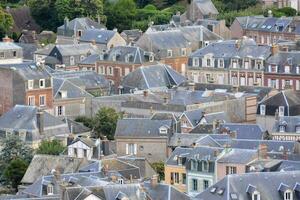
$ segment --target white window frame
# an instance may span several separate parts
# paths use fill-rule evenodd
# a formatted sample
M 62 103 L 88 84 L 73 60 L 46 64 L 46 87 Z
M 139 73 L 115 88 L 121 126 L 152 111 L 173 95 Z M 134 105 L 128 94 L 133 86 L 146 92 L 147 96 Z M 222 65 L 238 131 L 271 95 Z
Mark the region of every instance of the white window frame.
M 53 189 L 54 189 L 52 184 L 48 184 L 50 185 L 47 185 L 47 195 L 53 195 L 54 193 L 53 194 Z
M 260 200 L 260 192 L 256 191 L 254 191 L 252 195 L 252 200 Z M 257 197 L 256 199 L 254 198 Z
M 71 66 L 75 65 L 75 57 L 74 56 L 70 56 L 70 64 Z
M 187 55 L 187 51 L 186 48 L 182 48 L 181 51 L 181 56 L 186 56 Z
M 263 116 L 266 114 L 266 106 L 264 105 L 260 105 L 260 115 L 264 115 Z
M 284 192 L 284 200 L 293 200 L 293 192 L 289 190 L 288 190 Z
M 39 106 L 45 106 L 46 104 L 46 95 L 39 95 Z M 42 102 L 41 99 L 43 99 L 43 103 L 40 102 Z
M 80 56 L 80 61 L 84 60 L 86 57 L 83 55 Z
M 167 51 L 167 57 L 169 57 L 169 58 L 173 56 L 173 51 L 169 49 Z
M 105 73 L 105 66 L 101 66 L 103 65 L 99 66 L 98 67 L 98 74 L 100 74 L 104 75 Z
M 39 88 L 45 88 L 45 81 L 46 83 L 45 79 L 40 79 L 39 82 Z M 41 84 L 42 82 L 42 86 Z
M 131 143 L 127 144 L 126 145 L 126 155 L 137 155 L 137 144 Z
M 285 132 L 285 126 L 281 125 L 279 127 L 279 132 L 281 132 L 281 133 Z
M 285 66 L 284 69 L 285 74 L 286 73 L 290 73 L 290 66 Z
M 113 76 L 114 72 L 113 74 L 113 67 L 112 66 L 108 66 L 107 69 L 107 75 L 109 75 Z
M 154 61 L 154 57 L 155 56 L 151 55 L 149 57 L 149 62 L 153 62 Z
M 31 106 L 35 106 L 35 96 L 28 96 L 28 105 Z M 33 100 L 33 101 L 32 102 L 32 100 Z
M 196 57 L 191 58 L 193 59 L 193 67 L 199 67 L 199 59 L 200 58 Z
M 64 116 L 65 115 L 65 111 L 64 106 L 61 105 L 56 107 L 56 112 L 57 116 Z
M 218 62 L 218 67 L 220 68 L 224 68 L 224 59 L 219 59 Z M 222 62 L 222 66 L 221 64 Z
M 28 89 L 33 89 L 34 87 L 34 80 L 28 80 Z
M 283 117 L 284 116 L 285 108 L 284 106 L 279 106 L 278 113 L 279 113 L 279 117 Z

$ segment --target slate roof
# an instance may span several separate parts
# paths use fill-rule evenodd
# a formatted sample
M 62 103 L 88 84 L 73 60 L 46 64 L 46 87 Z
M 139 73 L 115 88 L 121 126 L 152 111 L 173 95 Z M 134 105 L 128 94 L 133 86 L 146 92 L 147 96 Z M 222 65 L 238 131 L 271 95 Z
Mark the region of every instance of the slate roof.
M 220 13 L 218 11 L 211 0 L 194 0 L 195 4 L 196 2 L 197 7 L 201 12 L 204 15 L 216 15 Z
M 52 50 L 55 46 L 54 44 L 49 44 L 44 47 L 36 50 L 35 53 L 35 54 L 44 55 L 49 55 L 50 54 Z
M 83 30 L 93 29 L 98 28 L 106 28 L 103 25 L 98 23 L 94 21 L 89 18 L 85 17 L 81 18 L 75 18 L 72 20 L 68 22 L 67 26 L 67 30 L 72 30 L 72 31 L 80 29 Z M 64 24 L 57 28 L 59 34 L 57 35 L 64 35 L 63 32 L 65 29 L 65 24 Z
M 159 128 L 163 126 L 172 127 L 172 120 L 154 120 L 141 118 L 137 119 L 131 118 L 133 119 L 124 119 L 118 120 L 116 129 L 115 134 L 115 138 L 122 137 L 134 137 L 132 138 L 143 137 L 147 138 L 150 137 L 167 137 L 167 135 L 161 135 L 159 132 Z
M 98 53 L 98 49 L 97 47 L 93 45 L 88 43 L 89 44 L 67 44 L 57 45 L 53 48 L 56 48 L 59 51 L 62 56 L 83 55 L 84 55 L 88 53 L 92 54 L 96 54 Z M 54 49 L 51 50 L 50 56 L 52 56 Z
M 258 107 L 257 114 L 261 113 L 259 111 L 260 105 L 265 105 L 266 107 L 266 115 L 274 115 L 279 106 L 284 106 L 285 108 L 285 116 L 295 116 L 300 114 L 300 105 L 299 107 L 300 101 L 300 91 L 287 90 L 279 92 L 275 95 L 268 98 L 261 102 L 260 103 Z
M 37 49 L 37 45 L 33 44 L 23 43 L 15 43 L 23 49 L 23 59 L 28 60 L 34 60 L 34 54 Z
M 49 175 L 51 174 L 51 170 L 55 169 L 59 169 L 61 174 L 62 173 L 69 173 L 78 171 L 82 166 L 86 165 L 90 162 L 85 159 L 81 158 L 76 158 L 64 156 L 60 155 L 61 156 L 47 155 L 40 155 L 36 154 L 31 161 L 21 181 L 21 183 L 26 184 L 32 184 L 38 179 L 43 176 Z
M 68 118 L 64 118 L 63 121 L 68 124 L 68 127 L 70 131 L 70 133 L 75 134 L 81 134 L 86 133 L 91 131 L 91 129 L 83 125 L 82 123 L 78 122 L 75 121 Z
M 283 116 L 285 117 L 280 117 L 279 120 L 276 120 L 272 130 L 274 132 L 279 132 L 280 130 L 280 126 L 284 126 L 285 128 L 285 132 L 290 133 L 296 133 L 296 128 L 299 127 L 300 127 L 300 116 Z
M 224 149 L 224 154 L 216 161 L 219 163 L 224 163 L 241 164 L 245 164 L 245 165 L 252 161 L 256 159 L 258 155 L 258 150 L 240 149 Z
M 155 112 L 150 118 L 153 120 L 167 120 L 169 119 L 174 121 L 175 122 L 179 121 L 178 120 L 178 116 L 175 115 L 175 113 L 163 112 Z
M 0 50 L 19 50 L 23 48 L 19 46 L 15 43 L 13 42 L 0 42 Z
M 236 131 L 236 139 L 256 139 L 258 140 L 263 139 L 264 131 L 258 124 L 248 124 L 230 123 L 226 123 L 220 125 L 219 131 L 222 132 L 222 130 L 226 130 L 232 132 L 232 131 Z
M 184 157 L 189 158 L 190 155 L 193 150 L 193 148 L 189 148 L 177 147 L 171 154 L 168 159 L 167 159 L 165 163 L 167 164 L 165 165 L 172 165 L 176 166 L 178 165 L 177 161 L 177 157 Z
M 186 116 L 186 117 L 193 127 L 195 127 L 200 121 L 204 115 L 204 111 L 201 109 L 194 109 L 196 110 L 185 111 L 180 118 L 184 116 Z
M 0 65 L 0 70 L 1 68 L 14 70 L 16 72 L 25 80 L 30 80 L 45 79 L 50 78 L 50 76 L 46 70 L 41 66 L 37 66 L 37 64 L 33 62 L 25 62 L 18 64 L 14 64 Z
M 0 117 L 0 129 L 11 129 L 16 131 L 23 130 L 30 131 L 34 131 L 38 129 L 37 124 L 37 114 L 38 108 L 34 106 L 19 105 L 15 105 L 12 109 L 5 113 Z M 44 126 L 46 129 L 58 127 L 62 125 L 63 127 L 67 128 L 64 122 L 52 115 L 46 112 L 44 112 Z M 66 129 L 66 133 L 68 133 L 67 131 Z
M 87 57 L 78 63 L 81 64 L 92 65 L 96 64 L 96 62 L 101 60 L 100 57 L 100 55 L 98 54 L 93 54 Z
M 183 34 L 185 38 L 191 42 L 204 41 L 216 41 L 224 39 L 220 36 L 207 29 L 206 27 L 199 25 L 194 25 L 192 26 L 181 26 L 178 28 Z M 202 38 L 199 36 L 202 35 Z
M 203 192 L 198 195 L 192 199 L 203 200 L 233 200 L 232 197 L 237 196 L 233 199 L 249 199 L 249 186 L 254 187 L 260 194 L 260 198 L 262 199 L 283 200 L 282 194 L 279 190 L 282 184 L 286 185 L 292 190 L 297 189 L 294 194 L 299 197 L 298 187 L 296 187 L 300 177 L 300 171 L 294 171 L 292 172 L 274 172 L 254 173 L 250 173 L 230 175 L 227 176 L 220 181 L 213 185 Z
M 287 65 L 291 66 L 290 73 L 293 74 L 297 74 L 296 67 L 299 66 L 300 60 L 300 52 L 298 51 L 294 51 L 296 52 L 279 52 L 274 55 L 270 56 L 267 60 L 267 65 L 274 65 L 278 66 L 278 70 L 277 73 L 285 73 L 286 75 L 284 67 Z M 266 66 L 265 71 L 270 73 L 268 68 Z
M 91 71 L 67 71 L 63 72 L 59 71 L 57 72 L 51 73 L 51 76 L 55 78 L 58 78 L 66 80 L 79 87 L 87 89 L 99 88 L 109 88 L 109 81 L 102 75 L 95 73 L 97 72 Z
M 182 82 L 186 81 L 186 78 L 172 69 L 168 65 L 160 64 L 156 64 L 158 65 L 142 66 L 125 76 L 121 84 L 126 92 L 128 92 L 133 89 L 143 90 L 159 88 L 164 89 L 181 84 Z
M 272 17 L 254 16 L 245 16 L 243 17 L 237 17 L 236 19 L 239 23 L 243 29 L 259 31 L 270 32 L 288 32 L 288 26 L 292 24 L 293 24 L 293 18 L 289 17 L 285 17 L 279 18 Z M 297 28 L 292 32 L 298 32 Z
M 204 134 L 194 134 L 178 133 L 174 133 L 171 137 L 168 145 L 171 147 L 181 146 L 184 147 L 191 147 L 196 141 L 197 140 L 201 138 L 207 136 Z
M 66 98 L 71 98 L 69 99 L 77 98 L 92 97 L 92 95 L 87 92 L 83 89 L 73 83 L 67 79 L 59 78 L 53 78 L 53 95 L 54 99 L 62 99 L 62 95 L 61 92 L 66 92 Z
M 95 41 L 98 44 L 107 44 L 114 36 L 117 32 L 112 30 L 98 29 L 88 29 L 90 30 L 86 30 L 80 38 L 79 41 L 86 42 L 91 42 Z
M 170 199 L 175 200 L 188 200 L 190 199 L 188 195 L 179 191 L 174 187 L 173 186 L 160 183 L 155 187 L 151 187 L 151 184 L 148 182 L 144 182 L 143 188 L 144 187 L 145 187 L 147 194 L 151 199 L 160 200 L 166 200 Z

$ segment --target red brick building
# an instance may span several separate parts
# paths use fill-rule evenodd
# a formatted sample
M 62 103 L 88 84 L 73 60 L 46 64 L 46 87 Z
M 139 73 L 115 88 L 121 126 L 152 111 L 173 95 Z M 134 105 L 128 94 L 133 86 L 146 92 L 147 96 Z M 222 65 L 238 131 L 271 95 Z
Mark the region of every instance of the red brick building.
M 24 105 L 33 105 L 38 106 L 44 109 L 51 109 L 53 104 L 52 83 L 50 75 L 46 71 L 43 66 L 38 66 L 34 63 L 23 63 L 19 64 L 5 65 L 0 65 L 0 115 L 6 112 L 10 109 L 17 104 Z

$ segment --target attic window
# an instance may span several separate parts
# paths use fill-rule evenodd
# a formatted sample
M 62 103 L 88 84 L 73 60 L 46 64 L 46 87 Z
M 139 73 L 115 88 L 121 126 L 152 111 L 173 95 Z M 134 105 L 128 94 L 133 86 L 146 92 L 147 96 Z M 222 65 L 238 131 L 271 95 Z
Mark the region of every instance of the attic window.
M 217 192 L 218 195 L 223 195 L 224 191 L 224 188 L 220 188 Z
M 0 52 L 0 58 L 4 58 L 5 56 L 4 52 Z
M 292 200 L 293 198 L 293 196 L 292 191 L 288 190 L 284 193 L 284 200 Z
M 252 200 L 260 200 L 260 193 L 258 191 L 254 191 L 254 193 L 252 195 Z
M 167 134 L 168 130 L 166 127 L 162 126 L 161 128 L 160 126 L 159 133 L 162 134 Z
M 120 178 L 119 180 L 118 178 L 118 183 L 120 184 L 124 184 L 124 180 Z
M 39 87 L 41 88 L 45 88 L 45 79 L 40 79 L 39 82 Z
M 182 48 L 181 51 L 181 56 L 186 56 L 187 53 L 186 48 Z
M 210 193 L 215 193 L 217 189 L 216 187 L 213 187 L 210 189 Z
M 149 57 L 149 62 L 153 62 L 154 61 L 154 57 L 155 56 L 151 55 Z
M 237 200 L 238 198 L 237 194 L 235 193 L 231 193 L 230 195 L 232 200 Z
M 53 195 L 54 194 L 53 191 L 53 185 L 51 184 L 50 183 L 47 187 L 47 195 Z
M 300 126 L 296 126 L 296 133 L 300 133 Z
M 167 50 L 167 57 L 172 57 L 172 50 Z
M 67 91 L 60 91 L 61 98 L 67 98 Z
M 266 113 L 266 106 L 264 105 L 260 105 L 260 115 L 265 115 Z

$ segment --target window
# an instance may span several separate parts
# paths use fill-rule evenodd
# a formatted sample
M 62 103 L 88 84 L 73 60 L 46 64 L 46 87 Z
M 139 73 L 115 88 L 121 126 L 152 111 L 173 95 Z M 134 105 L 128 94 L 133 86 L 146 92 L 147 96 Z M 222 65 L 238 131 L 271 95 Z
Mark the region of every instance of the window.
M 83 151 L 85 159 L 87 156 L 87 150 L 85 149 Z
M 113 75 L 113 67 L 109 66 L 107 70 L 107 74 L 109 75 Z
M 51 184 L 50 183 L 47 187 L 47 195 L 53 195 L 53 185 Z
M 77 157 L 77 148 L 74 148 L 74 156 Z
M 296 126 L 296 133 L 300 133 L 300 126 Z
M 83 55 L 81 55 L 80 58 L 81 61 L 85 59 L 85 56 Z
M 172 57 L 172 50 L 167 50 L 167 57 Z
M 39 98 L 39 106 L 45 106 L 45 102 L 46 96 L 44 95 L 40 95 Z
M 232 63 L 232 68 L 237 68 L 237 60 L 233 60 Z
M 208 162 L 204 161 L 202 161 L 203 169 L 204 171 L 208 171 Z
M 62 106 L 57 106 L 57 116 L 63 116 L 64 114 L 64 107 Z
M 256 191 L 252 194 L 252 200 L 260 200 L 260 193 Z
M 226 166 L 226 175 L 231 174 L 236 174 L 236 167 L 230 166 Z
M 136 155 L 137 153 L 137 144 L 126 144 L 127 148 L 126 146 L 126 154 L 129 155 Z
M 245 69 L 249 69 L 249 60 L 247 58 L 244 62 L 244 65 Z
M 17 56 L 17 52 L 15 51 L 13 51 L 13 57 L 16 57 Z
M 78 36 L 81 37 L 82 35 L 82 30 L 78 30 Z
M 293 195 L 291 191 L 286 191 L 284 194 L 284 200 L 292 200 L 293 199 Z
M 260 105 L 260 115 L 265 115 L 266 114 L 266 110 L 264 109 L 266 109 L 265 105 Z
M 175 172 L 177 173 L 174 173 L 174 182 L 178 184 L 179 184 L 179 173 Z
M 103 66 L 98 66 L 98 74 L 105 74 L 105 67 Z
M 28 105 L 30 106 L 34 106 L 35 104 L 35 97 L 33 96 L 29 96 L 28 99 Z
M 192 179 L 192 190 L 194 191 L 198 191 L 198 180 L 196 179 Z
M 224 60 L 223 59 L 219 59 L 219 68 L 224 68 Z
M 207 60 L 206 58 L 207 67 L 211 67 L 211 59 L 209 57 Z
M 39 82 L 39 87 L 41 88 L 45 88 L 45 79 L 40 79 Z
M 28 89 L 33 89 L 34 85 L 34 80 L 28 80 Z
M 279 132 L 282 132 L 280 133 L 285 132 L 285 126 L 281 125 L 280 127 L 279 125 Z
M 211 74 L 206 74 L 206 79 L 207 83 L 210 83 L 212 79 Z
M 182 48 L 181 51 L 181 56 L 186 56 L 186 48 Z
M 125 73 L 124 74 L 125 76 L 130 73 L 130 69 L 129 68 L 125 68 Z
M 299 66 L 297 66 L 296 69 L 296 73 L 299 74 L 300 73 Z
M 206 46 L 210 45 L 209 44 L 209 41 L 205 41 L 204 44 Z
M 284 70 L 286 74 L 287 73 L 290 73 L 290 66 L 285 66 Z
M 191 162 L 191 170 L 197 170 L 197 161 L 193 160 Z
M 186 184 L 186 174 L 184 173 L 182 173 L 182 184 Z
M 154 57 L 155 56 L 151 55 L 149 57 L 149 62 L 153 62 L 154 61 Z
M 4 52 L 0 52 L 0 58 L 4 58 L 5 56 Z
M 70 56 L 70 65 L 75 65 L 75 60 L 74 56 Z
M 193 65 L 194 67 L 198 67 L 199 65 L 199 58 L 195 58 L 194 56 L 193 61 Z
M 122 179 L 118 179 L 118 183 L 120 184 L 124 184 L 124 180 Z
M 262 61 L 261 60 L 257 60 L 256 63 L 256 67 L 257 69 L 261 69 L 262 67 Z
M 279 117 L 283 117 L 284 115 L 284 106 L 279 106 Z
M 209 186 L 209 181 L 207 180 L 203 180 L 203 189 L 206 190 Z

